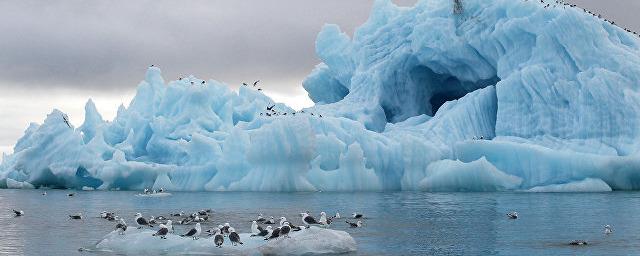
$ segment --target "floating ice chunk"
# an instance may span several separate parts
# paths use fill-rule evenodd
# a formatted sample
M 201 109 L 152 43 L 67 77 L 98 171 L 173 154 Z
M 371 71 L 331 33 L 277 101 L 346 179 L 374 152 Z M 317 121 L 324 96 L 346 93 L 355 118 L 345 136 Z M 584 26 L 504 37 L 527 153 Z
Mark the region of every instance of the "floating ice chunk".
M 81 248 L 86 251 L 107 252 L 130 255 L 193 254 L 220 255 L 306 255 L 339 254 L 353 252 L 357 249 L 355 241 L 347 232 L 311 227 L 312 228 L 290 233 L 290 238 L 281 238 L 265 241 L 263 237 L 250 237 L 250 234 L 244 233 L 240 234 L 240 238 L 244 245 L 232 246 L 230 241 L 226 237 L 222 248 L 216 248 L 213 241 L 213 237 L 205 237 L 195 240 L 172 234 L 167 235 L 165 240 L 154 236 L 155 230 L 145 229 L 141 230 L 128 229 L 123 236 L 114 231 L 108 234 L 92 248 Z
M 599 179 L 588 178 L 583 180 L 579 181 L 570 182 L 565 184 L 557 184 L 542 186 L 534 187 L 526 191 L 533 192 L 608 192 L 612 191 L 608 184 L 603 181 Z

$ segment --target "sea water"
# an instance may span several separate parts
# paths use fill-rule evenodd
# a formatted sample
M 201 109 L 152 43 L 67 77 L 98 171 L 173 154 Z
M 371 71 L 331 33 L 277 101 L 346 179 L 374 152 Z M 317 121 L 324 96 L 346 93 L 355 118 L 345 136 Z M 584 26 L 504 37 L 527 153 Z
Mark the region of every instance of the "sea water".
M 138 197 L 135 191 L 91 191 L 47 190 L 47 196 L 40 195 L 44 190 L 0 190 L 0 254 L 21 255 L 94 255 L 89 252 L 79 252 L 79 248 L 91 247 L 115 227 L 115 223 L 97 217 L 101 211 L 111 211 L 126 219 L 131 228 L 135 227 L 134 214 L 140 211 L 145 217 L 165 215 L 182 211 L 190 213 L 203 209 L 213 208 L 213 218 L 203 226 L 203 230 L 228 222 L 240 232 L 250 232 L 251 220 L 261 213 L 268 218 L 284 216 L 296 225 L 302 224 L 298 214 L 307 211 L 316 216 L 323 210 L 331 217 L 338 211 L 343 218 L 334 222 L 329 228 L 348 231 L 358 244 L 358 251 L 354 255 L 594 255 L 627 255 L 640 253 L 640 192 L 585 193 L 422 193 L 400 192 L 366 193 L 328 193 L 184 192 L 174 192 L 168 197 Z M 349 228 L 345 221 L 356 211 L 365 215 L 363 228 Z M 590 245 L 578 247 L 567 244 L 574 239 L 586 240 Z M 606 236 L 602 230 L 605 224 L 613 225 L 614 233 Z M 83 213 L 84 220 L 69 220 L 68 214 Z M 506 212 L 516 211 L 520 214 L 517 220 L 507 219 Z M 191 226 L 174 225 L 177 234 L 187 231 Z M 14 218 L 11 208 L 25 211 L 25 216 Z M 66 196 L 73 191 L 74 197 Z

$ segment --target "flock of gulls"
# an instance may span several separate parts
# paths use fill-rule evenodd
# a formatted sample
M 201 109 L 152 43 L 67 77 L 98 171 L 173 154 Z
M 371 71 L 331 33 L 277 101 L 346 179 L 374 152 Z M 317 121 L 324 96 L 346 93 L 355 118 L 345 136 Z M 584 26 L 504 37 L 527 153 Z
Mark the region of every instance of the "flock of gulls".
M 574 4 L 567 3 L 563 1 L 549 1 L 539 0 L 540 4 L 542 4 L 544 9 L 551 8 L 561 7 L 565 8 L 567 7 L 574 8 L 578 8 L 582 9 L 583 12 L 591 15 L 611 24 L 612 25 L 620 27 L 620 28 L 629 33 L 631 33 L 636 36 L 640 37 L 640 34 L 630 29 L 621 27 L 617 25 L 615 21 L 605 18 L 600 14 L 596 13 L 585 8 L 581 8 Z M 522 0 L 526 2 L 530 0 Z
M 186 231 L 178 236 L 189 238 L 196 240 L 203 236 L 209 237 L 213 236 L 213 241 L 216 247 L 221 248 L 225 241 L 226 236 L 233 246 L 243 245 L 239 233 L 227 222 L 211 229 L 204 231 L 202 229 L 202 224 L 206 223 L 213 226 L 213 209 L 203 209 L 198 211 L 188 214 L 183 211 L 162 216 L 146 218 L 140 213 L 136 213 L 133 217 L 134 228 L 141 229 L 148 228 L 156 230 L 151 236 L 161 239 L 167 239 L 167 235 L 176 233 L 173 225 L 193 225 Z M 251 237 L 260 237 L 265 240 L 282 239 L 289 238 L 291 233 L 300 231 L 315 226 L 323 228 L 327 228 L 338 219 L 342 219 L 338 212 L 329 218 L 325 212 L 320 212 L 319 218 L 315 218 L 307 211 L 299 214 L 301 225 L 297 226 L 283 216 L 277 220 L 272 216 L 265 218 L 262 214 L 258 214 L 257 218 L 250 220 Z M 113 231 L 120 235 L 125 235 L 127 230 L 131 228 L 126 222 L 124 217 L 120 217 L 114 212 L 102 211 L 98 217 L 112 222 L 116 222 Z M 361 213 L 354 212 L 351 216 L 352 221 L 345 220 L 345 223 L 351 228 L 359 228 L 363 227 L 363 221 L 366 217 Z M 81 212 L 73 214 L 69 214 L 69 220 L 81 220 L 84 218 Z M 14 216 L 19 217 L 26 216 L 23 210 L 12 209 Z M 158 193 L 155 191 L 145 189 L 144 193 Z M 67 197 L 73 197 L 75 193 L 68 193 Z M 41 195 L 46 196 L 46 190 Z M 164 191 L 161 188 L 158 192 Z

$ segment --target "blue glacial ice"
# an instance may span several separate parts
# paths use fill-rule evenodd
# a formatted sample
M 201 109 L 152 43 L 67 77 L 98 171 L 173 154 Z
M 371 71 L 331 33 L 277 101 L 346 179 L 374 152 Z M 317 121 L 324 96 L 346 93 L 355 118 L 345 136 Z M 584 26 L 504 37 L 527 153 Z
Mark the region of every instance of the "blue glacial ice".
M 188 191 L 368 191 L 395 190 L 454 191 L 599 191 L 640 189 L 640 68 L 640 42 L 637 36 L 577 8 L 553 4 L 547 8 L 538 1 L 500 0 L 465 0 L 463 13 L 453 14 L 451 0 L 420 1 L 413 7 L 399 7 L 386 0 L 375 1 L 369 20 L 356 30 L 352 38 L 335 25 L 326 25 L 318 35 L 315 51 L 322 61 L 304 81 L 303 86 L 316 104 L 293 116 L 294 110 L 281 103 L 273 107 L 281 115 L 267 116 L 265 108 L 274 102 L 267 96 L 246 86 L 236 91 L 213 79 L 202 86 L 197 78 L 191 77 L 178 81 L 165 82 L 158 68 L 150 67 L 129 107 L 121 106 L 114 120 L 105 122 L 90 99 L 87 103 L 84 125 L 70 128 L 62 121 L 62 112 L 54 109 L 41 124 L 31 123 L 15 146 L 13 154 L 4 156 L 0 169 L 0 187 L 23 188 L 42 187 L 113 189 L 141 189 L 149 187 Z

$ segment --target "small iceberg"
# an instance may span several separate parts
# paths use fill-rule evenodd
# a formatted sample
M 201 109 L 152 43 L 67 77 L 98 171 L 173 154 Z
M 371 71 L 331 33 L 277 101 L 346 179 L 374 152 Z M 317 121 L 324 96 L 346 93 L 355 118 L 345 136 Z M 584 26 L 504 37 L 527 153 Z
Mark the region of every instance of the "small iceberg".
M 213 236 L 207 237 L 203 236 L 199 239 L 195 240 L 174 234 L 167 235 L 165 240 L 154 236 L 156 229 L 128 229 L 123 236 L 114 231 L 108 234 L 92 248 L 81 248 L 80 251 L 97 252 L 105 252 L 128 255 L 177 255 L 181 254 L 232 255 L 308 255 L 341 254 L 356 251 L 356 242 L 347 232 L 315 227 L 296 232 L 292 232 L 289 238 L 279 238 L 265 241 L 263 237 L 252 237 L 247 233 L 239 234 L 243 245 L 233 246 L 226 236 L 222 248 L 215 248 Z
M 140 193 L 135 196 L 142 197 L 165 197 L 170 196 L 173 194 L 166 192 L 159 192 L 155 193 L 150 193 L 144 194 L 146 193 Z

